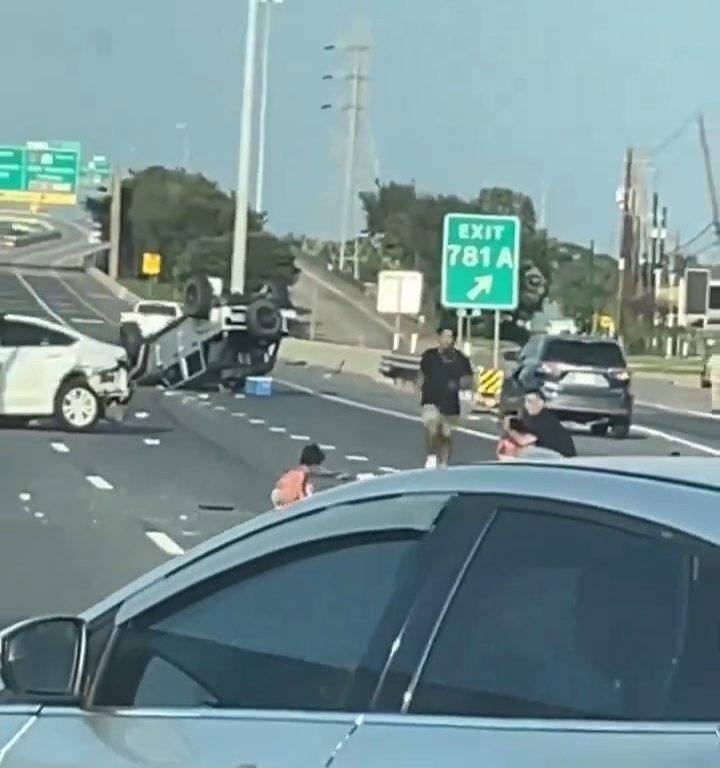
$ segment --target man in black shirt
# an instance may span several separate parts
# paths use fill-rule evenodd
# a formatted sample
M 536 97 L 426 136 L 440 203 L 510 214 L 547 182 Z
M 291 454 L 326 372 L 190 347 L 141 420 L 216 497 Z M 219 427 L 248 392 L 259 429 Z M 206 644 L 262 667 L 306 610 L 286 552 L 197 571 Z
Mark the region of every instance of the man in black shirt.
M 421 393 L 421 409 L 422 421 L 425 428 L 426 456 L 426 467 L 446 466 L 449 462 L 451 450 L 451 435 L 460 415 L 459 391 L 472 388 L 472 367 L 468 358 L 455 347 L 456 336 L 453 327 L 441 327 L 439 331 L 439 341 L 437 347 L 426 350 L 421 357 L 419 382 Z
M 545 399 L 541 390 L 537 389 L 526 393 L 524 403 L 524 411 L 522 415 L 522 420 L 530 433 L 536 437 L 535 447 L 553 451 L 567 458 L 577 456 L 576 448 L 571 434 L 552 411 L 545 407 Z

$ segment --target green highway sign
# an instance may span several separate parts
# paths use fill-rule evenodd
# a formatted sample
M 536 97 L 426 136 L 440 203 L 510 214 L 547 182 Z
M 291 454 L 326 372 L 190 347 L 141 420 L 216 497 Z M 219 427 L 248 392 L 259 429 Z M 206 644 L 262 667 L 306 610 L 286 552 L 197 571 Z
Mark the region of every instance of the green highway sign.
M 68 205 L 76 205 L 79 176 L 80 151 L 79 145 L 74 143 L 52 144 L 45 142 L 30 142 L 24 147 L 0 147 L 0 202 L 23 202 Z
M 519 303 L 521 222 L 517 216 L 451 213 L 445 216 L 443 231 L 441 304 L 447 308 L 461 309 L 515 310 Z
M 25 164 L 24 149 L 13 147 L 0 147 L 0 191 L 10 190 L 11 191 L 25 188 Z
M 83 169 L 82 173 L 81 182 L 86 186 L 94 187 L 107 185 L 112 176 L 113 171 L 110 161 L 104 156 L 100 155 L 96 155 L 91 158 Z

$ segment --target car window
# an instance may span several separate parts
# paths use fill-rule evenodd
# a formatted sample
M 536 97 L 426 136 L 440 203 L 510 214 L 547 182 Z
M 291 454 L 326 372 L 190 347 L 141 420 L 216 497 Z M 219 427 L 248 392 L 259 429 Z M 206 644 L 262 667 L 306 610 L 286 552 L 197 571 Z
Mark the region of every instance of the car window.
M 709 720 L 716 723 L 720 717 L 720 572 L 716 553 L 703 548 L 698 555 L 668 532 L 644 535 L 577 518 L 502 510 L 479 549 L 443 621 L 414 694 L 410 710 L 417 713 L 510 718 L 580 718 L 642 721 L 673 720 Z
M 565 340 L 549 340 L 546 345 L 543 356 L 545 360 L 581 366 L 592 366 L 604 368 L 624 368 L 626 364 L 621 349 L 615 342 L 604 342 L 590 343 L 581 341 Z
M 177 314 L 176 308 L 172 306 L 160 304 L 149 304 L 139 304 L 136 309 L 138 314 L 144 314 L 157 315 L 171 317 L 175 317 Z
M 1 327 L 2 346 L 7 347 L 52 346 L 67 346 L 72 344 L 77 340 L 66 334 L 34 324 L 17 321 L 5 320 Z
M 359 682 L 372 693 L 374 686 L 366 686 L 370 672 L 361 665 L 381 623 L 394 622 L 399 630 L 409 608 L 396 594 L 412 564 L 419 532 L 376 533 L 311 543 L 262 558 L 163 606 L 157 607 L 122 629 L 93 702 L 99 706 L 162 706 L 180 708 L 199 706 L 198 699 L 220 707 L 268 709 L 343 710 L 354 682 Z

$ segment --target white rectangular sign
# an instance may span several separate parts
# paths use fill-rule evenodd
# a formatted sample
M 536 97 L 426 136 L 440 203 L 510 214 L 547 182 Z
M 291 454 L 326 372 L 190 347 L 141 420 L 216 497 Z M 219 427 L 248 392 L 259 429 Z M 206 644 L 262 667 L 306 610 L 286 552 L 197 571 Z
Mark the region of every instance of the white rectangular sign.
M 417 271 L 385 270 L 378 273 L 377 311 L 382 314 L 390 314 L 419 315 L 422 308 L 423 274 Z

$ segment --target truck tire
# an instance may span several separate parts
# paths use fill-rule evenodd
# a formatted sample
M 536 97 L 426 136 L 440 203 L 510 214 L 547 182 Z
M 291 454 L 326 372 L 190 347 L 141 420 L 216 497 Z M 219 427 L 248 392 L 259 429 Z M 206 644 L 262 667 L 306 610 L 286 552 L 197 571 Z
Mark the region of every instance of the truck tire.
M 282 316 L 275 302 L 269 299 L 263 298 L 257 298 L 248 305 L 246 313 L 246 320 L 248 331 L 254 336 L 261 339 L 268 339 L 279 338 L 282 333 Z
M 119 330 L 120 344 L 126 351 L 131 369 L 135 366 L 138 360 L 144 339 L 141 331 L 137 323 L 129 322 L 121 325 Z
M 72 377 L 61 383 L 56 394 L 55 401 L 54 417 L 60 427 L 68 431 L 83 432 L 91 430 L 97 423 L 103 414 L 103 407 L 97 395 L 85 380 L 81 376 Z
M 209 319 L 213 304 L 214 299 L 214 295 L 212 287 L 206 275 L 202 274 L 196 274 L 189 277 L 184 289 L 184 297 L 183 312 L 186 316 L 197 319 Z

